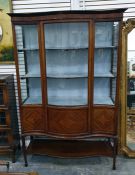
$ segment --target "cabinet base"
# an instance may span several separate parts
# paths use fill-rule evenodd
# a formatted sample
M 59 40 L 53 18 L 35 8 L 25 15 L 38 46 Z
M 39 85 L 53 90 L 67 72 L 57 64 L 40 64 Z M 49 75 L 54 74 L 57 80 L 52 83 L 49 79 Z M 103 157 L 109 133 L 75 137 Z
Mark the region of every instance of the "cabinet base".
M 50 155 L 48 156 L 58 157 L 65 158 L 63 157 L 73 158 L 77 157 L 81 158 L 81 157 L 100 156 L 108 156 L 113 158 L 113 164 L 112 169 L 115 170 L 116 168 L 116 163 L 117 145 L 117 138 L 114 138 L 112 139 L 113 143 L 109 141 L 111 140 L 109 139 L 105 141 L 100 141 L 94 140 L 90 141 L 82 140 L 53 140 L 47 139 L 49 140 L 43 139 L 36 139 L 32 137 L 32 138 L 28 147 L 26 147 L 25 142 L 25 136 L 22 136 L 22 148 L 25 162 L 25 166 L 28 166 L 27 158 L 27 154 Z
M 57 157 L 79 157 L 96 156 L 98 155 L 103 156 L 113 156 L 112 147 L 110 143 L 109 142 L 101 141 L 78 141 L 60 140 L 45 140 L 35 139 L 30 142 L 30 143 L 27 150 L 27 153 L 33 154 L 46 155 Z

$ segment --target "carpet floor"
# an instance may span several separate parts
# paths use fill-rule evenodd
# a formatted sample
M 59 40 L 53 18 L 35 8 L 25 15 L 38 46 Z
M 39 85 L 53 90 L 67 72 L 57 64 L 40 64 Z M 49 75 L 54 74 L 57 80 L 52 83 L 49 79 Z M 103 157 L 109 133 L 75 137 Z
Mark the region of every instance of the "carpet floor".
M 24 164 L 23 156 L 22 155 L 18 155 L 16 163 L 12 163 L 9 158 L 10 157 L 0 157 L 1 160 L 6 160 L 10 162 L 9 172 L 31 172 L 35 171 L 39 173 L 39 175 L 135 175 L 135 159 L 131 159 L 123 156 L 117 156 L 116 163 L 116 170 L 112 170 L 112 158 L 104 157 L 95 157 L 75 159 L 59 158 L 54 158 L 46 156 L 33 155 L 29 155 L 28 158 L 28 167 L 25 167 Z M 6 167 L 2 166 L 0 166 L 0 171 L 6 171 Z

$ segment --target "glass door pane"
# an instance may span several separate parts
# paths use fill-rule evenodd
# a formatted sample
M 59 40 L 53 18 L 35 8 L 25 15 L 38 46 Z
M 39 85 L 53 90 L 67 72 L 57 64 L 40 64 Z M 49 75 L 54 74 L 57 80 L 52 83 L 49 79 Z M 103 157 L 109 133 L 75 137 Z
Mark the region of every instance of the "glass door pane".
M 79 23 L 63 23 L 45 24 L 45 45 L 46 59 L 47 81 L 47 86 L 48 104 L 53 105 L 68 106 L 87 105 L 87 96 L 88 90 L 87 86 L 88 76 L 88 24 L 83 22 Z
M 0 86 L 0 105 L 4 105 L 3 92 L 3 90 Z
M 0 126 L 5 125 L 6 125 L 6 116 L 5 112 L 0 112 Z
M 117 56 L 119 33 L 119 23 L 117 22 L 99 22 L 95 23 L 95 42 L 94 61 L 94 104 L 101 104 L 114 105 L 115 101 L 116 89 L 117 67 Z
M 21 87 L 22 103 L 25 104 L 40 104 L 42 103 L 41 94 L 41 83 L 40 68 L 39 53 L 38 34 L 38 30 L 37 25 L 18 25 L 16 26 L 15 27 L 16 34 L 16 38 L 18 53 L 19 72 L 20 76 Z

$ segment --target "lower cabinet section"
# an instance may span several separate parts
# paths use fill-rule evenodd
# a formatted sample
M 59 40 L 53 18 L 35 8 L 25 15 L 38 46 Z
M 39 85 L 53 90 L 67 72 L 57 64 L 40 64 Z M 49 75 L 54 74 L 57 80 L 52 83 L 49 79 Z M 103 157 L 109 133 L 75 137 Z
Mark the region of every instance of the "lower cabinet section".
M 92 111 L 88 111 L 88 107 L 75 108 L 71 107 L 62 107 L 48 106 L 47 111 L 41 106 L 37 106 L 33 107 L 28 105 L 27 107 L 23 106 L 21 113 L 23 133 L 22 136 L 22 144 L 25 161 L 25 165 L 28 166 L 27 159 L 27 154 L 40 154 L 53 156 L 60 157 L 75 157 L 98 156 L 108 156 L 113 157 L 113 169 L 115 169 L 115 160 L 117 152 L 117 137 L 115 133 L 116 126 L 115 125 L 116 119 L 115 111 L 116 109 L 112 107 L 105 108 L 104 106 L 94 106 Z M 26 136 L 30 136 L 30 142 L 27 148 L 25 144 L 25 140 Z
M 48 106 L 46 111 L 42 106 L 38 106 L 34 107 L 28 106 L 27 107 L 23 106 L 21 116 L 22 120 L 23 132 L 22 136 L 23 150 L 25 161 L 25 165 L 28 166 L 27 159 L 27 154 L 31 153 L 48 155 L 62 157 L 73 157 L 96 156 L 108 156 L 113 157 L 113 169 L 115 169 L 115 160 L 117 152 L 117 137 L 115 132 L 116 128 L 116 117 L 115 112 L 116 114 L 116 109 L 112 107 L 105 108 L 104 106 L 93 106 L 92 111 L 88 111 L 88 107 L 72 108 L 74 107 L 62 107 Z M 26 136 L 30 136 L 30 143 L 27 148 L 25 144 L 25 140 Z
M 75 140 L 59 139 L 49 138 L 42 135 L 38 136 L 32 135 L 31 136 L 30 144 L 26 148 L 25 141 L 25 137 L 28 136 L 24 134 L 22 137 L 22 145 L 25 162 L 25 166 L 28 166 L 27 158 L 27 154 L 47 155 L 57 157 L 65 157 L 72 158 L 77 157 L 79 158 L 91 156 L 108 156 L 113 158 L 113 160 L 112 169 L 116 169 L 116 163 L 117 145 L 117 137 L 103 137 L 99 139 L 98 137 L 98 139 L 95 137 L 89 137 L 89 139 L 85 140 Z
M 106 155 L 107 156 L 113 156 L 112 148 L 113 148 L 110 142 L 102 141 L 103 142 L 97 141 L 86 141 L 78 140 L 74 141 L 68 140 L 52 140 L 34 139 L 29 146 L 27 151 L 28 153 L 39 154 L 54 156 L 59 157 L 80 157 L 91 156 L 95 156 L 98 154 L 102 155 L 102 156 Z
M 68 136 L 79 135 L 83 135 L 87 133 L 88 133 L 88 109 L 86 108 L 73 109 L 69 108 L 50 108 L 52 107 L 48 108 L 47 113 L 48 129 L 48 133 L 52 134 L 53 135 L 61 135 Z

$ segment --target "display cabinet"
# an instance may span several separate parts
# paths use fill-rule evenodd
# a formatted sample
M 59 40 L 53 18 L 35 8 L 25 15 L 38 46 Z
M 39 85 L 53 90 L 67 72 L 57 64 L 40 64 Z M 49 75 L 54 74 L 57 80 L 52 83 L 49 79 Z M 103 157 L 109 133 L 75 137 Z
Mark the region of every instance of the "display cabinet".
M 15 154 L 18 147 L 19 149 L 19 131 L 17 113 L 16 102 L 14 84 L 14 79 L 13 75 L 7 75 L 3 74 L 5 75 L 0 75 L 0 154 L 11 154 L 12 156 L 12 162 L 15 162 Z
M 107 11 L 87 11 L 83 12 L 79 11 L 63 12 L 34 13 L 30 14 L 10 14 L 12 20 L 14 37 L 15 51 L 15 58 L 16 62 L 21 116 L 22 134 L 23 147 L 25 162 L 27 166 L 27 159 L 26 155 L 30 150 L 34 153 L 40 153 L 58 156 L 80 156 L 78 157 L 101 155 L 113 157 L 113 169 L 115 169 L 115 159 L 117 151 L 117 129 L 119 113 L 119 91 L 120 69 L 121 43 L 121 24 L 123 13 L 125 9 Z M 27 148 L 25 144 L 25 138 L 31 135 L 30 143 Z

